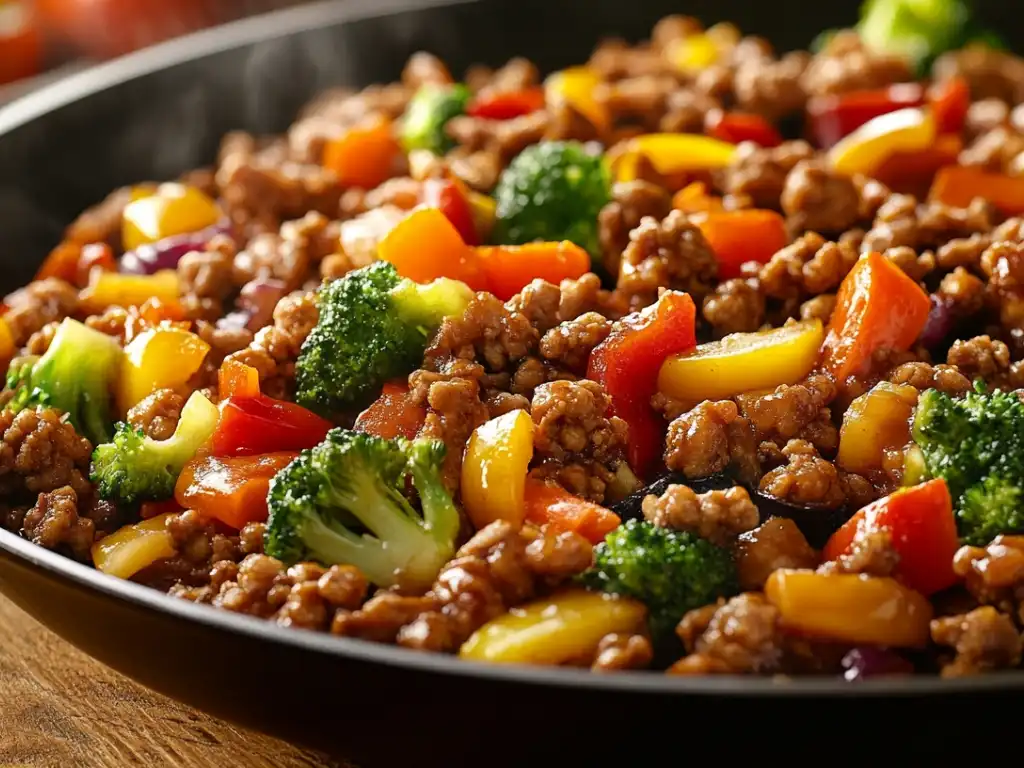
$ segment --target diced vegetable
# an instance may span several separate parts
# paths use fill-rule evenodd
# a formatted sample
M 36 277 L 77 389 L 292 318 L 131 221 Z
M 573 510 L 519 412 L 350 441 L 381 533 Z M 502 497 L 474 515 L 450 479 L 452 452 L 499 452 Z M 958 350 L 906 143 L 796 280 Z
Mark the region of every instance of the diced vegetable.
M 927 149 L 936 139 L 936 124 L 932 113 L 928 109 L 907 108 L 873 118 L 842 139 L 829 150 L 828 161 L 838 173 L 871 175 L 896 152 L 913 152 Z
M 478 96 L 471 100 L 467 108 L 466 113 L 472 116 L 488 119 L 505 120 L 529 114 L 543 108 L 545 103 L 544 89 L 536 87 L 532 87 L 514 91 L 497 92 L 486 96 L 482 98 Z
M 221 398 L 225 398 L 233 396 L 245 396 L 252 397 L 260 394 L 259 374 L 257 369 L 234 360 L 225 359 L 218 371 L 218 392 Z
M 476 428 L 469 439 L 462 464 L 461 489 L 462 502 L 470 519 L 478 530 L 497 520 L 503 520 L 520 527 L 525 517 L 524 492 L 527 470 L 533 455 L 534 424 L 529 414 L 524 410 L 518 409 L 496 417 Z
M 596 92 L 603 82 L 599 75 L 585 67 L 574 67 L 551 74 L 545 81 L 544 86 L 546 104 L 550 107 L 566 104 L 585 118 L 603 135 L 611 128 L 611 117 L 605 103 L 596 98 Z
M 854 644 L 865 644 L 904 648 L 924 647 L 929 642 L 929 624 L 933 613 L 931 603 L 919 593 L 904 586 L 894 579 L 854 574 L 821 574 L 808 570 L 778 569 L 770 575 L 765 587 L 765 596 L 779 610 L 781 623 L 789 629 L 825 640 Z
M 53 277 L 78 286 L 86 284 L 94 268 L 104 271 L 112 272 L 117 270 L 117 263 L 109 246 L 103 242 L 83 245 L 65 240 L 50 252 L 37 272 L 34 279 L 39 280 Z
M 846 654 L 841 661 L 841 665 L 844 670 L 843 676 L 846 681 L 852 682 L 864 679 L 886 676 L 907 675 L 913 674 L 915 670 L 914 665 L 894 651 L 870 646 L 861 646 L 853 649 Z
M 220 403 L 220 419 L 211 440 L 211 454 L 218 457 L 235 456 L 251 456 L 280 451 L 298 451 L 310 448 L 322 441 L 333 425 L 328 421 L 295 403 L 274 399 L 262 394 L 251 396 L 232 395 Z
M 480 242 L 487 242 L 491 237 L 496 221 L 496 211 L 497 205 L 494 198 L 467 188 L 466 194 L 470 209 L 475 231 Z
M 594 349 L 589 360 L 587 378 L 602 383 L 612 400 L 612 413 L 622 418 L 629 427 L 629 458 L 632 469 L 641 479 L 646 475 L 661 452 L 661 440 L 664 424 L 651 407 L 650 400 L 656 390 L 661 366 L 670 355 L 691 350 L 696 346 L 695 327 L 696 307 L 688 294 L 675 291 L 665 291 L 656 303 L 617 322 L 608 338 Z
M 943 134 L 957 134 L 962 130 L 971 101 L 969 84 L 962 76 L 954 76 L 944 81 L 934 84 L 928 93 L 928 100 L 935 117 L 938 133 Z
M 628 141 L 622 155 L 614 162 L 613 168 L 619 181 L 634 180 L 637 176 L 637 158 L 642 157 L 651 163 L 656 172 L 665 175 L 696 171 L 709 171 L 729 166 L 736 154 L 736 145 L 714 138 L 697 134 L 673 133 L 653 133 L 639 136 Z
M 783 217 L 775 211 L 758 209 L 739 210 L 693 214 L 692 219 L 698 226 L 714 252 L 718 263 L 718 278 L 723 280 L 739 277 L 741 265 L 749 261 L 765 263 L 789 241 Z
M 837 464 L 845 470 L 862 474 L 882 469 L 887 451 L 899 450 L 910 441 L 910 422 L 916 405 L 918 393 L 914 387 L 882 381 L 864 394 L 854 399 L 844 415 L 840 435 Z
M 93 313 L 98 313 L 110 306 L 138 306 L 153 298 L 169 305 L 177 303 L 179 292 L 179 280 L 176 270 L 166 269 L 147 275 L 124 274 L 104 271 L 92 271 L 89 284 L 81 293 L 80 298 L 83 310 Z
M 930 200 L 956 207 L 967 207 L 974 198 L 983 198 L 1009 217 L 1024 213 L 1024 178 L 1014 177 L 987 171 L 980 168 L 955 165 L 950 165 L 940 170 L 936 175 L 929 194 Z
M 715 213 L 724 211 L 722 198 L 710 194 L 705 183 L 701 181 L 694 181 L 684 187 L 674 194 L 672 202 L 674 208 L 689 214 L 704 212 Z
M 378 257 L 393 264 L 400 275 L 420 283 L 427 283 L 437 278 L 446 277 L 461 281 L 475 291 L 487 289 L 486 279 L 476 254 L 462 239 L 457 229 L 441 211 L 435 208 L 422 207 L 414 210 L 385 235 L 378 245 Z
M 938 54 L 956 47 L 963 41 L 964 32 L 969 28 L 970 12 L 964 0 L 871 0 L 862 5 L 857 31 L 866 45 L 872 50 L 905 58 L 921 73 Z
M 177 235 L 203 230 L 216 224 L 222 217 L 222 211 L 211 198 L 196 188 L 178 183 L 164 183 L 154 191 L 146 190 L 142 192 L 125 207 L 122 216 L 122 245 L 127 252 L 147 243 L 153 243 Z
M 924 106 L 926 96 L 924 87 L 918 83 L 898 83 L 882 89 L 856 91 L 839 94 L 816 95 L 809 100 L 806 109 L 809 134 L 817 146 L 828 149 L 872 119 L 903 109 Z
M 620 525 L 621 521 L 618 515 L 606 508 L 569 493 L 559 486 L 527 477 L 525 487 L 525 514 L 526 520 L 538 525 L 548 525 L 550 529 L 575 532 L 595 544 L 601 543 L 608 533 Z
M 706 34 L 694 34 L 672 40 L 666 48 L 665 57 L 681 72 L 695 75 L 704 69 L 718 61 L 721 51 L 719 44 L 711 37 Z
M 426 407 L 415 403 L 411 400 L 409 388 L 405 381 L 385 382 L 380 396 L 368 408 L 361 412 L 355 421 L 353 429 L 387 439 L 402 437 L 412 440 L 422 427 L 426 417 Z
M 477 247 L 476 252 L 482 266 L 489 291 L 503 301 L 509 300 L 535 279 L 542 279 L 557 285 L 564 279 L 576 279 L 590 271 L 591 263 L 590 257 L 586 250 L 567 240 L 559 242 L 541 242 L 516 245 Z
M 821 320 L 813 319 L 758 332 L 732 334 L 720 340 L 699 345 L 692 351 L 669 356 L 659 370 L 658 390 L 679 400 L 693 402 L 726 398 L 743 392 L 773 388 L 782 384 L 794 384 L 807 375 L 816 363 L 824 335 Z
M 230 233 L 230 226 L 225 220 L 198 231 L 176 235 L 153 242 L 142 243 L 134 249 L 122 254 L 119 271 L 129 274 L 148 275 L 161 270 L 174 270 L 183 256 L 192 251 L 202 251 L 209 242 L 216 236 Z
M 208 517 L 218 520 L 237 531 L 250 522 L 265 522 L 268 515 L 267 496 L 271 479 L 298 456 L 298 452 L 276 451 L 261 455 L 226 457 L 198 457 L 185 465 L 175 485 L 174 497 L 184 508 L 193 509 Z
M 705 120 L 705 132 L 715 139 L 734 144 L 746 141 L 752 141 L 760 146 L 768 148 L 777 146 L 782 143 L 782 137 L 776 128 L 762 116 L 750 113 L 734 112 L 724 112 L 720 110 L 712 110 L 707 113 Z
M 104 537 L 95 543 L 92 548 L 93 563 L 98 571 L 123 579 L 129 579 L 143 569 L 162 559 L 172 557 L 176 554 L 173 538 L 167 528 L 167 524 L 173 513 L 166 513 L 132 525 L 124 526 L 114 533 Z
M 479 245 L 481 240 L 477 230 L 472 208 L 468 199 L 468 191 L 458 179 L 446 179 L 432 178 L 424 181 L 422 187 L 422 201 L 426 206 L 440 210 L 448 219 L 459 233 L 463 241 L 469 245 Z
M 383 117 L 377 117 L 372 121 L 351 127 L 341 135 L 327 141 L 324 147 L 322 163 L 327 168 L 334 171 L 341 185 L 371 190 L 393 175 L 395 161 L 401 151 L 391 121 Z
M 158 389 L 173 389 L 185 383 L 199 368 L 210 349 L 209 344 L 195 334 L 178 328 L 157 327 L 144 331 L 138 335 L 125 347 L 117 389 L 117 403 L 120 414 L 124 416 L 130 408 Z
M 875 351 L 881 348 L 902 351 L 910 348 L 917 339 L 927 319 L 930 307 L 929 297 L 921 287 L 890 261 L 880 254 L 873 252 L 862 257 L 843 281 L 838 291 L 836 304 L 823 347 L 823 366 L 839 381 L 860 372 L 869 364 Z
M 936 174 L 943 168 L 957 164 L 958 157 L 964 146 L 963 139 L 957 134 L 939 135 L 933 144 L 922 150 L 895 153 L 873 172 L 875 178 L 895 191 L 925 196 Z
M 419 88 L 410 101 L 401 121 L 401 138 L 403 147 L 407 152 L 417 149 L 425 149 L 441 155 L 455 144 L 445 131 L 449 119 L 464 113 L 470 94 L 464 84 L 449 84 L 425 83 Z
M 578 590 L 571 590 L 511 610 L 481 627 L 460 647 L 459 656 L 464 659 L 496 663 L 520 663 L 556 665 L 578 660 L 593 652 L 602 638 L 609 633 L 631 633 L 643 630 L 646 610 L 642 603 L 629 599 Z
M 934 479 L 919 485 L 901 489 L 868 505 L 859 511 L 830 538 L 822 552 L 823 561 L 836 560 L 852 549 L 858 536 L 884 529 L 889 531 L 894 549 L 900 556 L 893 576 L 906 586 L 927 596 L 952 586 L 958 579 L 953 570 L 953 558 L 960 546 L 950 493 L 944 479 Z
M 8 323 L 2 318 L 0 318 L 0 366 L 6 366 L 17 351 L 14 343 L 14 339 Z

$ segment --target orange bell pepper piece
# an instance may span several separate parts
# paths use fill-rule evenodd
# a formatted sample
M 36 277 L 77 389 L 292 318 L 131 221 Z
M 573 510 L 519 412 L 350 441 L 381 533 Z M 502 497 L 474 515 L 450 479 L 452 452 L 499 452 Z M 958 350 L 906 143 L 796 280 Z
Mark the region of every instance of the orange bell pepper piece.
M 380 396 L 356 418 L 353 429 L 387 439 L 402 437 L 413 439 L 422 427 L 426 417 L 426 408 L 412 402 L 407 384 L 403 381 L 385 383 Z
M 974 167 L 951 165 L 940 170 L 936 175 L 929 194 L 929 199 L 956 207 L 967 207 L 974 198 L 984 198 L 1006 215 L 1011 216 L 1024 213 L 1024 179 L 987 171 Z
M 401 147 L 394 133 L 392 123 L 387 118 L 379 117 L 369 122 L 355 126 L 339 136 L 328 141 L 324 147 L 322 165 L 335 173 L 343 186 L 373 189 L 392 176 L 395 161 L 401 152 Z
M 956 165 L 958 157 L 964 146 L 962 138 L 957 134 L 939 135 L 933 144 L 927 148 L 916 151 L 895 153 L 884 163 L 874 171 L 873 176 L 894 191 L 913 194 L 926 193 L 936 173 L 946 166 Z
M 775 211 L 760 209 L 750 209 L 697 214 L 692 217 L 714 252 L 718 263 L 718 277 L 723 280 L 738 277 L 741 265 L 749 261 L 765 263 L 779 250 L 787 244 L 788 238 L 783 217 Z
M 872 252 L 862 257 L 843 281 L 838 292 L 836 305 L 823 346 L 823 367 L 840 383 L 849 376 L 863 372 L 870 364 L 874 352 L 882 347 L 902 351 L 910 348 L 923 330 L 930 308 L 929 297 L 916 282 L 880 253 Z
M 175 498 L 184 508 L 193 509 L 209 517 L 219 520 L 233 529 L 240 530 L 248 523 L 265 521 L 268 515 L 266 499 L 271 478 L 298 456 L 298 452 L 276 452 L 263 455 L 225 458 L 197 457 L 186 464 L 175 485 Z
M 257 369 L 234 360 L 225 359 L 218 370 L 218 392 L 221 399 L 235 396 L 254 397 L 260 394 L 259 375 Z
M 971 102 L 970 89 L 966 80 L 961 76 L 956 76 L 932 86 L 928 95 L 928 102 L 934 114 L 939 134 L 955 134 L 961 131 Z
M 519 245 L 485 246 L 476 248 L 476 253 L 480 260 L 490 291 L 502 301 L 509 300 L 535 279 L 542 279 L 557 285 L 563 279 L 576 279 L 590 271 L 591 264 L 589 255 L 584 249 L 570 241 L 555 242 L 538 242 Z
M 604 540 L 605 536 L 621 524 L 621 518 L 609 509 L 571 494 L 558 486 L 527 477 L 525 488 L 525 499 L 526 520 L 538 525 L 546 524 L 553 529 L 563 531 L 572 531 L 584 537 L 593 544 L 597 544 Z
M 735 144 L 745 141 L 751 141 L 765 148 L 775 147 L 782 143 L 782 136 L 774 126 L 763 117 L 756 114 L 736 112 L 724 112 L 720 110 L 712 110 L 707 113 L 705 123 L 705 132 L 714 138 Z
M 701 181 L 694 181 L 684 187 L 674 194 L 672 201 L 673 207 L 686 213 L 711 212 L 724 211 L 723 203 L 720 197 L 709 194 L 705 183 Z
M 951 498 L 945 480 L 938 478 L 910 488 L 903 488 L 864 507 L 832 535 L 822 553 L 823 560 L 832 561 L 849 552 L 858 536 L 884 528 L 889 530 L 894 548 L 901 558 L 892 576 L 907 586 L 927 596 L 953 585 L 958 580 L 953 568 L 953 558 L 960 546 Z
M 39 280 L 53 277 L 78 286 L 84 286 L 88 281 L 91 271 L 95 266 L 106 272 L 114 272 L 117 268 L 117 263 L 109 246 L 104 243 L 95 243 L 84 246 L 70 241 L 63 241 L 50 252 L 37 272 L 34 279 Z
M 378 257 L 393 264 L 400 275 L 420 283 L 427 283 L 441 277 L 459 280 L 475 291 L 487 290 L 488 286 L 482 265 L 475 251 L 466 244 L 455 227 L 438 208 L 418 207 L 391 229 L 377 245 Z

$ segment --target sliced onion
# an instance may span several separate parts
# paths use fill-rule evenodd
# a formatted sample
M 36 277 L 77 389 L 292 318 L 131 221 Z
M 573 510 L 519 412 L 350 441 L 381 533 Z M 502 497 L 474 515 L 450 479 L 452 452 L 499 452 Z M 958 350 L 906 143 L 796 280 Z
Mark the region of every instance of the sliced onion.
M 232 233 L 228 221 L 223 221 L 199 231 L 166 238 L 150 244 L 146 244 L 124 254 L 120 261 L 120 272 L 129 274 L 148 275 L 163 269 L 175 269 L 180 259 L 191 251 L 202 250 L 216 235 Z
M 914 666 L 905 658 L 890 650 L 868 646 L 854 648 L 848 652 L 841 661 L 844 671 L 844 679 L 852 682 L 872 677 L 913 674 Z
M 953 330 L 954 318 L 952 301 L 936 294 L 930 295 L 931 305 L 929 314 L 919 339 L 920 344 L 927 348 L 935 347 L 943 342 Z

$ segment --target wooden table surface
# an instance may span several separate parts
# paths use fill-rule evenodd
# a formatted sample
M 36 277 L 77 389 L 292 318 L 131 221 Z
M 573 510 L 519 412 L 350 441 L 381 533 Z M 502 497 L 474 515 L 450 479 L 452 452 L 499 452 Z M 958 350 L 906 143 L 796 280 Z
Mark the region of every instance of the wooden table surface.
M 346 764 L 215 719 L 144 688 L 84 655 L 0 596 L 0 768 L 208 768 L 355 768 Z

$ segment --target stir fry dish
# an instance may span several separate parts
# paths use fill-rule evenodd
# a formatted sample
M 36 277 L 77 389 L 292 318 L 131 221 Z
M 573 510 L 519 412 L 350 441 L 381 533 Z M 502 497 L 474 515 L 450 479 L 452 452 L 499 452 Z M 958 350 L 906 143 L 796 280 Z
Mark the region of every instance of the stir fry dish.
M 885 675 L 967 676 L 1019 667 L 1024 619 L 1024 62 L 975 25 L 955 0 L 873 0 L 856 27 L 823 34 L 805 51 L 777 53 L 765 39 L 679 15 L 662 19 L 640 46 L 606 39 L 582 65 L 542 74 L 525 58 L 455 76 L 431 53 L 414 54 L 397 83 L 322 94 L 282 136 L 226 135 L 214 166 L 116 191 L 75 220 L 29 284 L 4 299 L 0 351 L 8 371 L 0 405 L 0 524 L 28 541 L 169 595 L 290 627 L 478 660 L 685 675 L 833 676 L 853 681 Z

